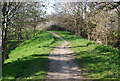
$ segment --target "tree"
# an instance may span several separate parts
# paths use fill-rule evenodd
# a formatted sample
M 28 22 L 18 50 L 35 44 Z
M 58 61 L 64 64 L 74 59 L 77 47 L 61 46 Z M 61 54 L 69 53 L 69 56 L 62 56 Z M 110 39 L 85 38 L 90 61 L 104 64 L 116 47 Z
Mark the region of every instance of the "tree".
M 24 2 L 26 3 L 20 2 L 5 2 L 3 3 L 2 12 L 2 39 L 3 39 L 2 42 L 2 49 L 3 63 L 4 61 L 4 60 L 8 58 L 8 54 L 7 53 L 10 46 L 9 47 L 9 42 L 12 38 L 12 40 L 16 40 L 17 38 L 17 42 L 20 43 L 22 39 L 23 40 L 31 38 L 30 37 L 29 33 L 32 33 L 33 31 L 33 36 L 35 36 L 35 31 L 37 23 L 40 21 L 41 18 L 42 17 L 40 16 L 44 14 L 40 14 L 45 12 L 41 11 L 42 9 L 41 10 L 39 9 L 44 7 L 43 6 L 40 1 L 39 3 L 36 2 Z
M 8 26 L 12 17 L 14 17 L 15 14 L 17 10 L 21 5 L 21 3 L 17 3 L 13 2 L 15 3 L 5 2 L 3 3 L 2 12 L 2 18 L 3 16 L 2 21 L 2 53 L 3 63 L 4 61 L 4 60 L 8 58 L 7 51 L 7 47 L 8 49 L 7 44 L 7 36 Z
M 57 20 L 61 26 L 68 30 L 73 32 L 75 35 L 79 35 L 90 40 L 98 41 L 99 43 L 103 43 L 103 44 L 115 46 L 115 44 L 118 44 L 117 41 L 119 42 L 119 37 L 116 37 L 116 35 L 119 36 L 119 33 L 116 31 L 119 26 L 118 22 L 119 14 L 120 16 L 119 8 L 120 2 L 88 2 L 67 2 L 65 3 L 61 3 L 62 8 L 60 13 L 56 13 L 60 16 L 56 16 L 57 18 Z M 111 32 L 112 31 L 114 32 Z

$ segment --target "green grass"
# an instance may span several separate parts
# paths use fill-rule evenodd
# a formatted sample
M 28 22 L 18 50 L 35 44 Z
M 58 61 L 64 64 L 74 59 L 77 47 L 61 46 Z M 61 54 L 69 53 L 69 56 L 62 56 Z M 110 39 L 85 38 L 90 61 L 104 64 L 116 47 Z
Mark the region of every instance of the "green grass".
M 62 40 L 57 38 L 46 32 L 42 31 L 38 31 L 35 37 L 30 39 L 23 42 L 17 47 L 11 50 L 9 50 L 9 56 L 10 58 L 6 60 L 5 61 L 3 69 L 3 79 L 45 79 L 46 74 L 48 67 L 49 60 L 48 59 L 49 54 L 52 50 L 53 49 L 52 47 L 56 46 L 62 43 Z M 113 78 L 120 78 L 119 75 L 120 75 L 120 71 L 119 67 L 120 63 L 119 56 L 120 58 L 120 51 L 119 51 L 116 49 L 109 46 L 102 45 L 97 43 L 93 41 L 89 41 L 81 37 L 72 35 L 70 32 L 60 31 L 53 31 L 55 32 L 69 42 L 72 50 L 74 50 L 75 54 L 74 53 L 75 59 L 76 61 L 83 73 L 83 76 L 86 78 L 94 78 L 98 79 Z
M 89 78 L 104 79 L 110 79 L 108 78 L 113 79 L 120 78 L 120 68 L 119 70 L 120 61 L 119 56 L 120 58 L 120 51 L 119 51 L 116 49 L 109 46 L 104 45 L 100 44 L 97 43 L 93 41 L 89 41 L 80 37 L 72 35 L 70 32 L 57 31 L 53 31 L 55 32 L 59 35 L 61 36 L 68 41 L 69 41 L 70 45 L 71 45 L 71 49 L 74 50 L 75 54 L 74 53 L 75 59 L 76 61 L 83 73 L 83 75 L 85 78 Z
M 14 49 L 9 51 L 9 59 L 5 60 L 3 70 L 3 79 L 45 79 L 45 75 L 48 68 L 48 64 L 49 62 L 48 58 L 49 54 L 53 48 L 51 48 L 51 47 L 59 45 L 62 41 L 59 39 L 46 32 L 42 31 L 40 31 L 36 33 L 37 35 L 33 38 L 30 39 L 23 42 L 17 47 Z

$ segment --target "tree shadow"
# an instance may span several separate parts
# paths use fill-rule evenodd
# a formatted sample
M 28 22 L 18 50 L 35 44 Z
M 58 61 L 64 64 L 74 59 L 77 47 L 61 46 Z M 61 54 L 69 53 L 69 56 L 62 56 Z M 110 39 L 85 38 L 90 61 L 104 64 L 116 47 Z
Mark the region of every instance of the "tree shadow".
M 50 63 L 49 64 L 50 67 L 49 68 L 48 72 L 51 72 L 51 73 L 62 73 L 62 74 L 69 74 L 69 72 L 67 72 L 68 68 L 76 68 L 77 66 L 75 62 L 75 59 L 68 59 L 68 60 L 55 60 L 55 59 L 50 59 Z M 75 69 L 71 71 L 75 71 L 75 72 L 82 72 Z M 62 69 L 66 71 L 60 71 Z M 55 67 L 53 67 L 54 65 Z M 51 69 L 51 67 L 53 68 Z M 62 64 L 62 63 L 64 63 Z M 65 64 L 63 65 L 63 64 Z
M 38 57 L 45 56 L 49 56 L 49 54 L 34 54 L 30 56 Z
M 90 45 L 94 45 L 94 44 L 98 45 L 99 43 L 92 42 L 88 42 L 86 45 L 82 45 L 72 46 L 61 47 L 57 46 L 58 47 L 52 46 L 39 46 L 39 48 L 44 48 L 42 47 L 47 48 L 53 48 L 62 49 L 75 48 L 84 47 L 88 47 Z
M 48 46 L 41 46 L 47 48 L 52 48 L 63 49 L 74 48 L 83 47 L 87 47 L 87 45 L 81 45 L 77 46 L 72 46 L 64 47 L 60 47 Z M 41 48 L 40 46 L 39 48 Z
M 103 48 L 98 50 L 96 49 L 95 49 L 91 51 L 82 51 L 78 53 L 74 54 L 76 55 L 76 61 L 80 68 L 83 69 L 84 72 L 88 74 L 85 74 L 88 76 L 92 74 L 101 74 L 103 78 L 113 78 L 117 77 L 118 74 L 115 73 L 117 73 L 117 69 L 115 69 L 119 67 L 117 67 L 118 61 L 114 60 L 115 58 L 118 59 L 114 53 L 115 53 L 114 51 L 112 52 L 108 51 L 110 52 L 105 51 L 105 49 Z M 98 75 L 97 75 L 93 77 L 98 77 Z M 114 57 L 112 56 L 115 55 Z M 92 77 L 94 76 L 89 76 Z M 97 46 L 96 48 L 98 48 Z M 117 66 L 114 66 L 115 65 Z M 110 73 L 107 73 L 108 72 Z
M 34 55 L 27 57 L 23 57 L 25 58 L 18 59 L 15 61 L 5 64 L 4 63 L 3 70 L 3 76 L 4 78 L 7 77 L 22 78 L 27 78 L 33 76 L 37 77 L 38 76 L 43 77 L 43 76 L 45 73 L 48 67 L 48 65 L 47 65 L 49 61 L 48 58 L 44 57 L 49 55 L 47 54 L 41 54 L 39 58 L 39 55 Z M 39 72 L 39 74 L 35 74 L 38 73 Z

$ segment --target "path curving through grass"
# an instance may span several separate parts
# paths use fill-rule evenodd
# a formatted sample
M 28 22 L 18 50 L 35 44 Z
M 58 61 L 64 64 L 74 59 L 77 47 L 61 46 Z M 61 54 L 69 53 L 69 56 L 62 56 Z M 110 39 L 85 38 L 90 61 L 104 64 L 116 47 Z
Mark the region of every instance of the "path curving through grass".
M 79 68 L 75 63 L 74 59 L 75 59 L 73 55 L 73 51 L 70 50 L 68 44 L 69 46 L 69 43 L 61 37 L 55 33 L 53 32 L 48 32 L 51 33 L 55 36 L 63 40 L 65 42 L 63 43 L 57 47 L 55 47 L 53 51 L 51 53 L 49 57 L 48 57 L 50 61 L 49 65 L 49 69 L 47 74 L 47 78 L 50 79 L 81 79 L 83 78 L 81 70 Z

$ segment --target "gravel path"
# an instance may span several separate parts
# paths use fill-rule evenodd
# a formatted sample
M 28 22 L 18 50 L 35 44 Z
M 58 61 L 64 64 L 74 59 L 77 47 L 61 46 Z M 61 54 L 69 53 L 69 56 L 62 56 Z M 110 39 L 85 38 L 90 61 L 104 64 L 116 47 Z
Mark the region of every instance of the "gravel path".
M 51 53 L 49 57 L 48 57 L 50 61 L 49 65 L 49 69 L 47 75 L 47 79 L 81 79 L 83 78 L 81 72 L 81 71 L 75 63 L 74 60 L 73 51 L 70 50 L 67 46 L 68 46 L 68 42 L 63 39 L 62 37 L 62 40 L 64 40 L 64 43 L 63 43 L 59 46 L 55 48 L 54 49 Z M 48 33 L 52 33 L 52 34 L 61 38 L 61 37 L 54 33 L 55 32 L 50 32 Z

